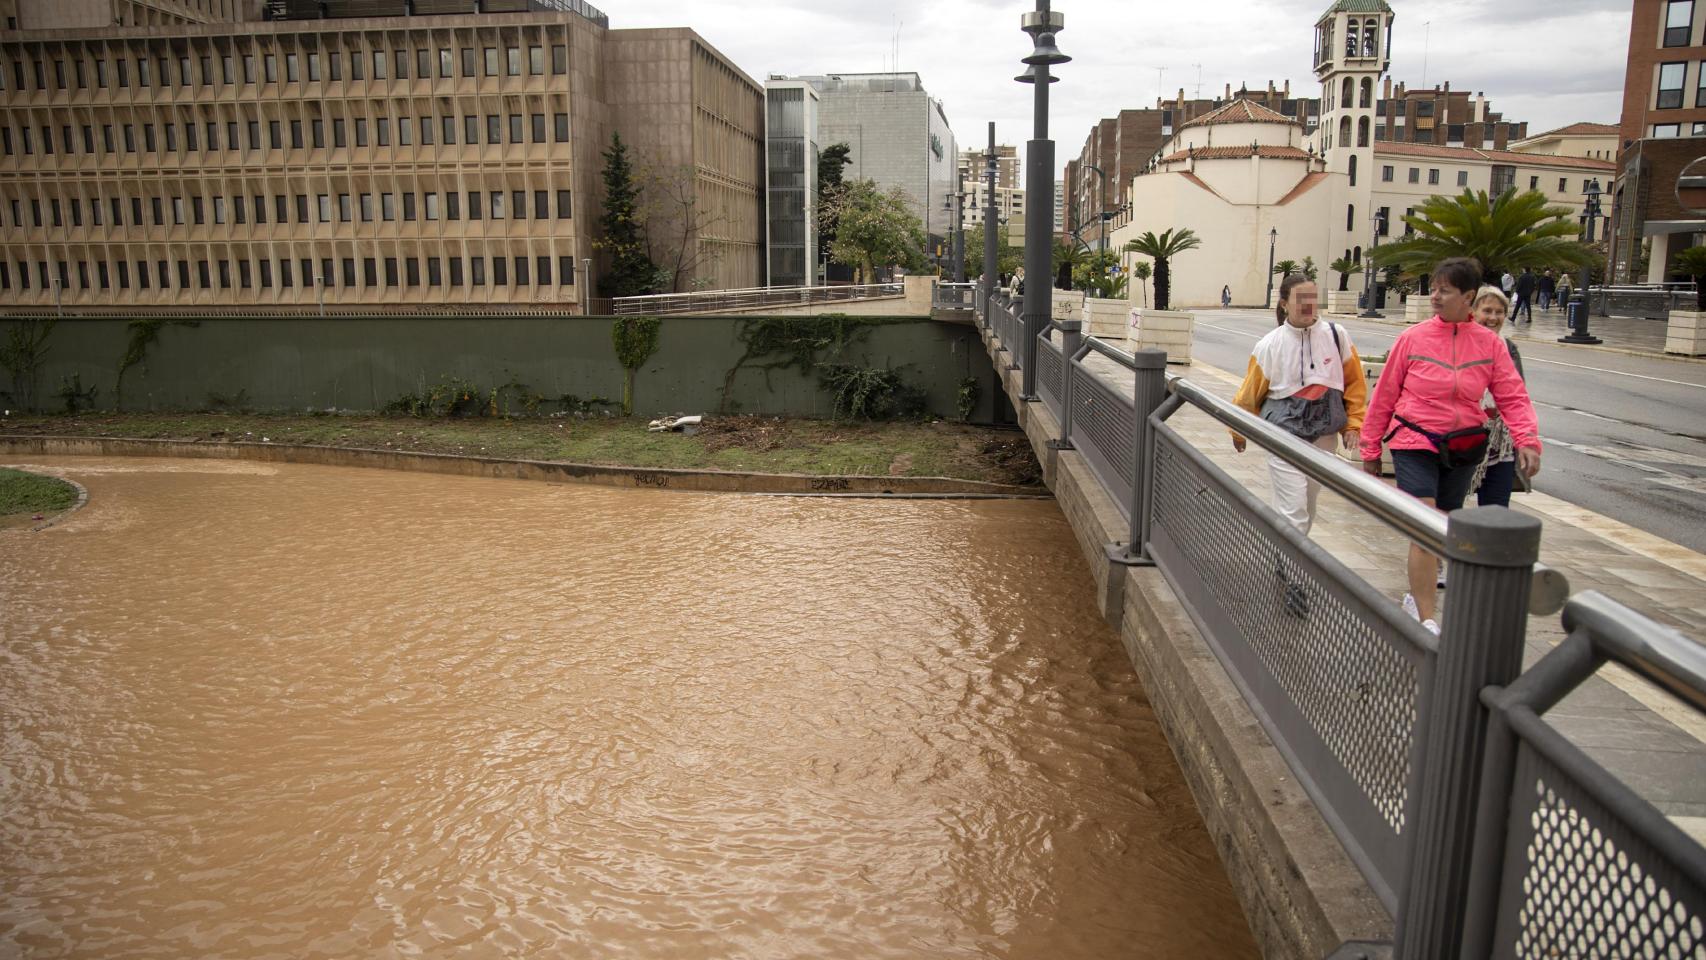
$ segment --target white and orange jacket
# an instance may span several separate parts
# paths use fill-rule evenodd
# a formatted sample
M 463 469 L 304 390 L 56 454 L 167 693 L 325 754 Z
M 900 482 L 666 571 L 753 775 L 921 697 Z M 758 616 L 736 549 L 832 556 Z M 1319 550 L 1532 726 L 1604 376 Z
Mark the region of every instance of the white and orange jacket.
M 1259 417 L 1266 399 L 1336 390 L 1342 392 L 1347 420 L 1344 432 L 1360 430 L 1365 417 L 1368 391 L 1361 361 L 1347 331 L 1325 320 L 1319 320 L 1305 329 L 1282 323 L 1258 341 L 1248 362 L 1246 375 L 1234 399 L 1234 403 Z

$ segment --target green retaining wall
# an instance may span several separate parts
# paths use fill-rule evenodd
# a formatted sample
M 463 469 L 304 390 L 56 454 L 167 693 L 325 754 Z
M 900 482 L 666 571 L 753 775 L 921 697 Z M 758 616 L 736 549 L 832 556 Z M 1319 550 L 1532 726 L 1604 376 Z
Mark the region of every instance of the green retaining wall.
M 371 411 L 454 376 L 488 389 L 514 380 L 552 400 L 565 394 L 620 400 L 623 376 L 612 341 L 612 317 L 559 316 L 206 318 L 191 326 L 165 323 L 117 388 L 119 367 L 137 332 L 128 318 L 65 318 L 57 321 L 35 356 L 34 409 L 64 411 L 63 387 L 76 377 L 83 388 L 98 387 L 94 410 L 201 410 L 230 406 L 277 411 L 330 410 Z M 932 413 L 954 418 L 962 378 L 976 376 L 982 389 L 972 420 L 989 421 L 998 391 L 991 363 L 973 328 L 928 318 L 851 318 L 849 343 L 834 360 L 863 366 L 899 368 L 906 381 L 925 389 Z M 635 375 L 635 414 L 718 412 L 727 377 L 746 349 L 739 335 L 759 324 L 816 318 L 662 317 L 657 350 Z M 833 401 L 812 372 L 764 367 L 784 358 L 773 355 L 752 358 L 735 374 L 729 388 L 729 412 L 828 417 Z M 0 384 L 7 407 L 27 408 L 29 360 L 15 348 L 25 321 L 0 317 Z

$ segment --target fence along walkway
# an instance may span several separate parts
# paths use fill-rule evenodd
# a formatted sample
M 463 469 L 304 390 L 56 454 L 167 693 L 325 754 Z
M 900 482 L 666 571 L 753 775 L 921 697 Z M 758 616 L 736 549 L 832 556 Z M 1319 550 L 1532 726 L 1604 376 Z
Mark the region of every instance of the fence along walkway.
M 1066 445 L 1077 451 L 1131 523 L 1128 543 L 1109 548 L 1116 561 L 1156 562 L 1299 780 L 1397 923 L 1399 957 L 1596 956 L 1705 957 L 1702 849 L 1588 752 L 1556 750 L 1563 738 L 1544 714 L 1568 692 L 1589 683 L 1604 660 L 1633 661 L 1662 686 L 1680 693 L 1706 690 L 1706 663 L 1693 641 L 1593 593 L 1572 599 L 1565 613 L 1573 673 L 1516 707 L 1496 700 L 1502 687 L 1521 692 L 1559 670 L 1550 654 L 1519 680 L 1528 604 L 1553 611 L 1562 579 L 1536 567 L 1540 523 L 1514 511 L 1466 511 L 1446 520 L 1334 458 L 1275 430 L 1190 381 L 1166 380 L 1157 356 L 1131 356 L 1079 335 L 1076 323 L 1054 324 L 1027 342 L 1015 303 L 979 294 L 980 317 L 1014 366 L 1034 362 L 1037 398 L 1056 417 Z M 1323 498 L 1323 513 L 1339 509 L 1381 523 L 1451 558 L 1443 636 L 1436 640 L 1399 612 L 1395 602 L 1312 540 L 1304 538 L 1215 461 L 1229 456 L 1228 425 L 1315 475 L 1348 499 Z M 1265 457 L 1254 451 L 1238 463 L 1263 470 Z M 1393 548 L 1385 565 L 1401 569 L 1401 551 Z M 1639 638 L 1620 647 L 1595 638 Z M 1642 660 L 1627 649 L 1661 651 Z M 1706 695 L 1684 700 L 1698 711 Z

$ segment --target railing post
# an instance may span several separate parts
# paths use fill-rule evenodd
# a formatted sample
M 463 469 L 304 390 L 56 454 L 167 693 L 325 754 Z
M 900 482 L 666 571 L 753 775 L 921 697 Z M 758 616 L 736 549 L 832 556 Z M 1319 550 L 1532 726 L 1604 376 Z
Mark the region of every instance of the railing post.
M 1060 437 L 1053 445 L 1058 450 L 1074 449 L 1071 439 L 1073 416 L 1073 366 L 1074 360 L 1082 346 L 1082 321 L 1076 320 L 1060 321 L 1062 356 L 1062 367 Z
M 1507 509 L 1487 507 L 1455 511 L 1449 517 L 1445 544 L 1450 590 L 1419 744 L 1412 783 L 1417 792 L 1409 810 L 1408 861 L 1396 925 L 1397 960 L 1446 960 L 1457 957 L 1464 930 L 1470 884 L 1477 809 L 1490 714 L 1479 696 L 1488 685 L 1506 686 L 1520 673 L 1534 564 L 1538 559 L 1542 523 L 1537 518 Z
M 1131 496 L 1129 504 L 1128 536 L 1125 548 L 1117 554 L 1110 550 L 1110 558 L 1129 566 L 1151 566 L 1153 561 L 1146 552 L 1153 498 L 1154 468 L 1154 429 L 1150 418 L 1166 399 L 1166 352 L 1158 349 L 1142 349 L 1134 352 L 1134 433 Z

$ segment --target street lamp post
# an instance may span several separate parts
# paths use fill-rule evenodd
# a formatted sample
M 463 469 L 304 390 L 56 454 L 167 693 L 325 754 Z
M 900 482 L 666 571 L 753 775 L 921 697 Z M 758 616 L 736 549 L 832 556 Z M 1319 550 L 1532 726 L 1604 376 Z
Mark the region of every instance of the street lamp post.
M 1576 344 L 1601 344 L 1603 340 L 1592 335 L 1589 331 L 1589 297 L 1590 267 L 1585 263 L 1581 270 L 1581 281 L 1566 309 L 1571 334 L 1558 338 L 1558 342 Z M 1600 199 L 1601 191 L 1597 178 L 1591 179 L 1585 191 L 1584 214 L 1585 242 L 1591 246 L 1594 241 L 1595 226 L 1600 214 Z
M 953 245 L 953 277 L 955 283 L 964 283 L 966 279 L 965 270 L 965 242 L 963 213 L 966 194 L 962 183 L 953 195 L 953 212 L 954 222 Z
M 1270 258 L 1267 283 L 1267 292 L 1265 296 L 1265 304 L 1272 304 L 1274 266 L 1275 262 L 1275 250 L 1277 243 L 1277 228 L 1270 228 Z
M 1016 352 L 1022 364 L 1021 399 L 1036 400 L 1036 339 L 1051 319 L 1052 287 L 1052 246 L 1050 239 L 1055 200 L 1048 185 L 1053 183 L 1054 143 L 1048 137 L 1048 85 L 1057 79 L 1049 75 L 1051 67 L 1071 60 L 1055 46 L 1055 35 L 1064 28 L 1064 16 L 1050 11 L 1050 0 L 1037 0 L 1036 11 L 1022 16 L 1021 29 L 1033 39 L 1033 52 L 1022 60 L 1031 68 L 1015 80 L 1034 84 L 1033 115 L 1033 137 L 1027 144 L 1026 181 L 1041 197 L 1041 204 L 1031 201 L 1026 227 L 1025 268 L 1028 279 L 1022 313 L 1024 342 Z
M 998 253 L 996 188 L 998 163 L 996 149 L 995 123 L 991 120 L 988 124 L 988 148 L 985 156 L 986 200 L 984 223 L 984 246 L 983 257 L 984 301 L 987 321 L 988 303 L 996 288 L 998 281 Z
M 1359 316 L 1365 318 L 1384 318 L 1376 308 L 1376 286 L 1374 281 L 1375 267 L 1373 252 L 1378 249 L 1379 240 L 1384 224 L 1384 218 L 1380 210 L 1376 210 L 1371 219 L 1373 223 L 1373 236 L 1369 255 L 1364 259 L 1365 273 L 1365 309 Z

